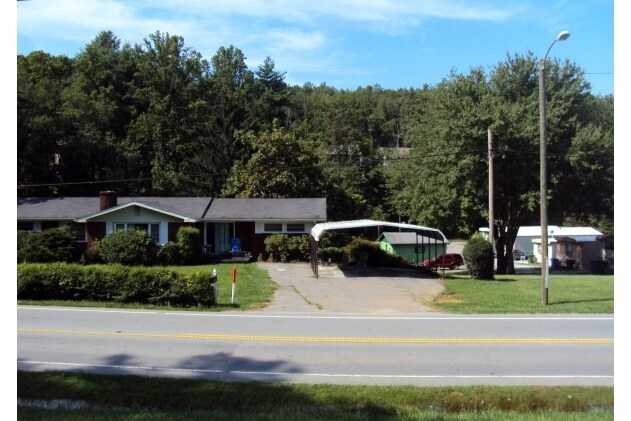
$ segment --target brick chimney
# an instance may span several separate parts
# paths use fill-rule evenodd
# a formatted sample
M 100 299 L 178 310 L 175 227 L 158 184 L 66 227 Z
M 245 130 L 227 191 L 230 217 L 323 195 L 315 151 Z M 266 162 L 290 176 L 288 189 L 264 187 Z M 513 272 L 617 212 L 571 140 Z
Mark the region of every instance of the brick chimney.
M 102 191 L 99 193 L 100 199 L 100 210 L 108 209 L 117 205 L 117 195 L 115 191 Z

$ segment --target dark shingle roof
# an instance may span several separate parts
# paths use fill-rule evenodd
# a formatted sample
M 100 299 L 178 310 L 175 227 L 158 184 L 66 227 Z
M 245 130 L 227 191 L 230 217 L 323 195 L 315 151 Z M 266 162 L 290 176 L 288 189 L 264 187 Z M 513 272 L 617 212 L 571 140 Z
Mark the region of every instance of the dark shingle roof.
M 237 199 L 201 197 L 117 197 L 117 206 L 137 202 L 155 209 L 198 220 L 271 220 L 290 219 L 326 221 L 326 198 L 278 199 Z M 17 199 L 17 219 L 24 220 L 70 220 L 95 214 L 100 212 L 100 197 L 27 197 Z
M 224 219 L 243 220 L 277 220 L 296 219 L 312 221 L 325 221 L 327 216 L 326 209 L 326 199 L 322 198 L 296 198 L 274 199 L 255 198 L 249 199 L 216 198 L 212 202 L 208 212 L 203 220 L 220 220 Z
M 17 198 L 17 218 L 27 220 L 73 220 L 78 217 L 94 213 L 99 211 L 99 197 L 29 197 Z

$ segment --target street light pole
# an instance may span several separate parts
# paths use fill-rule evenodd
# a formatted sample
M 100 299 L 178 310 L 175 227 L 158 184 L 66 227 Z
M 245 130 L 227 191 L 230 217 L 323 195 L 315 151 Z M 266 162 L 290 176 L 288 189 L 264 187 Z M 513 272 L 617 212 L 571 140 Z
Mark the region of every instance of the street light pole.
M 549 274 L 548 237 L 547 195 L 547 167 L 546 162 L 547 158 L 546 147 L 546 105 L 545 82 L 545 63 L 548 55 L 553 45 L 558 41 L 563 41 L 569 38 L 570 34 L 568 31 L 562 31 L 550 45 L 544 57 L 539 64 L 539 100 L 540 122 L 540 198 L 541 242 L 540 246 L 541 256 L 542 292 L 542 303 L 547 306 L 548 302 Z

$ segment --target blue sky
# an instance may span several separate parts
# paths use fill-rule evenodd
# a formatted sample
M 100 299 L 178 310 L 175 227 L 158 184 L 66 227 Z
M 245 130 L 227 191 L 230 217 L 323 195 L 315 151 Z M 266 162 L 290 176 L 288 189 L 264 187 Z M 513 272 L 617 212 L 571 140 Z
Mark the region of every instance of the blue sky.
M 186 46 L 210 59 L 220 47 L 233 45 L 244 52 L 249 70 L 255 70 L 268 55 L 274 60 L 277 71 L 285 72 L 285 81 L 292 85 L 325 83 L 339 89 L 354 89 L 359 86 L 378 85 L 387 89 L 418 87 L 437 84 L 454 70 L 467 74 L 472 67 L 483 66 L 486 70 L 506 60 L 507 55 L 526 54 L 529 50 L 541 58 L 561 30 L 571 31 L 570 39 L 555 44 L 548 57 L 573 61 L 583 69 L 595 95 L 613 94 L 614 78 L 614 0 L 487 0 L 477 1 L 455 0 L 192 0 L 181 1 L 167 0 L 31 0 L 17 2 L 17 54 L 25 54 L 38 50 L 73 57 L 102 30 L 111 30 L 122 42 L 139 43 L 156 31 L 183 36 Z

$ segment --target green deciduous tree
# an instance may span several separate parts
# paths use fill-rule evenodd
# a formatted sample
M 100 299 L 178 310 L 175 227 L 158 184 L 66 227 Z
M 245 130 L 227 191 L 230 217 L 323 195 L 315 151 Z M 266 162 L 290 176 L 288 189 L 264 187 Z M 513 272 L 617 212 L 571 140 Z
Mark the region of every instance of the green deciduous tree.
M 413 221 L 422 224 L 440 227 L 451 235 L 468 235 L 480 226 L 486 225 L 488 216 L 488 163 L 487 140 L 490 127 L 494 141 L 494 211 L 497 239 L 498 273 L 514 272 L 512 257 L 512 248 L 519 226 L 537 216 L 539 188 L 539 140 L 537 60 L 531 53 L 524 56 L 515 55 L 494 67 L 488 75 L 481 68 L 473 69 L 466 75 L 454 73 L 432 90 L 425 115 L 409 159 L 390 168 L 390 187 L 397 202 L 407 199 L 405 209 Z M 562 180 L 575 177 L 567 153 L 573 142 L 577 142 L 580 116 L 588 88 L 578 67 L 568 62 L 561 64 L 555 62 L 547 66 L 548 124 L 548 150 L 551 158 L 548 167 L 550 178 L 548 195 L 551 210 L 550 224 L 561 224 Z
M 59 171 L 59 159 L 62 147 L 72 127 L 63 116 L 63 91 L 69 84 L 73 69 L 73 60 L 63 56 L 53 56 L 41 51 L 35 51 L 26 56 L 18 55 L 17 60 L 17 178 L 19 185 L 44 185 L 40 187 L 26 187 L 19 190 L 17 195 L 38 195 L 43 196 L 59 194 L 60 192 L 56 184 L 61 181 Z
M 614 205 L 614 164 L 613 97 L 607 97 L 603 98 L 590 96 L 584 103 L 585 113 L 579 122 L 579 127 L 567 151 L 567 164 L 569 168 L 568 173 L 573 176 L 560 178 L 558 187 L 559 201 L 564 206 L 559 206 L 557 211 L 562 218 L 563 225 L 585 225 L 594 226 L 606 233 L 613 233 L 614 217 L 613 213 Z
M 209 101 L 207 96 L 208 88 L 208 65 L 199 53 L 185 46 L 182 37 L 157 32 L 146 38 L 142 46 L 136 46 L 135 53 L 138 67 L 134 79 L 134 96 L 137 116 L 131 125 L 128 133 L 126 153 L 131 173 L 138 177 L 151 177 L 152 184 L 149 190 L 158 195 L 182 196 L 190 193 L 192 172 L 190 162 L 200 153 L 199 144 L 201 139 L 208 138 L 210 134 L 205 124 L 205 117 Z M 137 193 L 143 193 L 144 189 L 139 189 Z
M 109 185 L 102 182 L 127 178 L 124 165 L 120 165 L 125 156 L 127 131 L 132 118 L 129 88 L 134 72 L 134 62 L 130 55 L 130 47 L 126 45 L 122 48 L 119 41 L 112 32 L 106 31 L 101 33 L 75 57 L 75 65 L 70 84 L 63 93 L 63 116 L 72 125 L 72 131 L 68 135 L 61 148 L 60 161 L 60 174 L 64 182 L 96 181 L 94 184 L 79 184 L 72 187 L 75 195 L 94 195 L 104 188 L 115 188 L 122 194 L 126 194 L 126 185 Z
M 390 176 L 388 183 L 394 202 L 402 215 L 408 215 L 410 222 L 439 227 L 450 235 L 461 235 L 468 232 L 472 222 L 481 219 L 481 214 L 486 207 L 484 200 L 484 189 L 486 170 L 486 136 L 489 118 L 482 105 L 489 92 L 484 73 L 479 69 L 473 69 L 469 75 L 452 74 L 449 79 L 438 85 L 427 97 L 427 107 L 413 139 L 409 139 L 413 147 L 409 154 L 387 162 L 385 169 Z
M 239 138 L 250 151 L 244 161 L 237 161 L 232 169 L 223 191 L 223 196 L 246 198 L 277 198 L 300 197 L 318 197 L 321 193 L 322 174 L 319 167 L 319 160 L 314 150 L 314 146 L 308 142 L 297 138 L 291 133 L 276 127 L 274 130 L 257 135 L 251 132 L 239 133 Z

